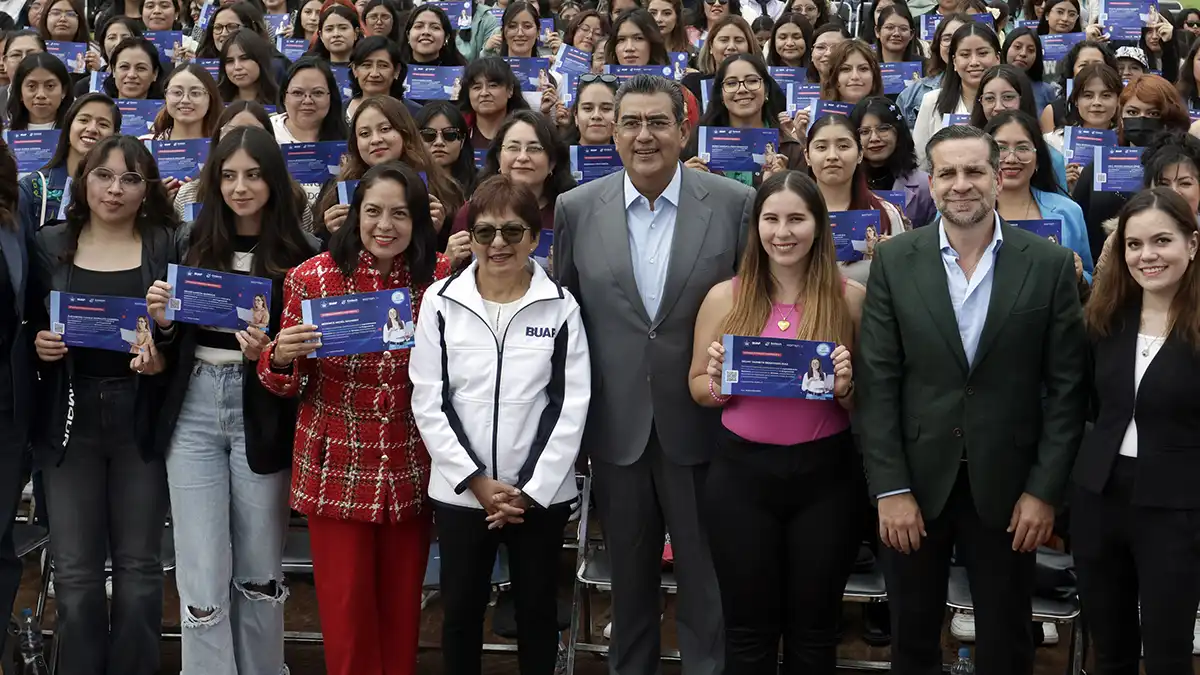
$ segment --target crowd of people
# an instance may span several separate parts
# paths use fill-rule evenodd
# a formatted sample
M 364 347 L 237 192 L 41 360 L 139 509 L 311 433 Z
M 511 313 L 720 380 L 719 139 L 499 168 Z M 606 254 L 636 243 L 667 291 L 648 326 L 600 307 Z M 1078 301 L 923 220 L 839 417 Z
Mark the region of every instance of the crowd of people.
M 884 0 L 852 9 L 810 0 L 608 0 L 508 0 L 414 5 L 411 0 L 122 0 L 0 0 L 0 117 L 13 140 L 0 151 L 0 488 L 0 606 L 12 606 L 22 574 L 10 527 L 31 472 L 51 538 L 61 675 L 156 674 L 163 609 L 162 537 L 169 518 L 175 553 L 184 674 L 285 674 L 283 545 L 296 512 L 307 521 L 328 673 L 414 673 L 430 541 L 439 547 L 445 672 L 479 673 L 493 564 L 502 544 L 511 566 L 520 673 L 548 675 L 561 667 L 557 597 L 564 531 L 579 503 L 578 472 L 588 472 L 611 570 L 610 672 L 637 675 L 660 670 L 663 558 L 674 564 L 676 633 L 685 674 L 813 673 L 835 669 L 844 585 L 867 551 L 885 575 L 889 603 L 874 625 L 900 674 L 939 673 L 949 565 L 965 566 L 976 610 L 970 632 L 980 675 L 1032 673 L 1040 625 L 1030 621 L 1037 549 L 1051 544 L 1072 553 L 1097 674 L 1190 674 L 1200 586 L 1200 494 L 1193 489 L 1200 376 L 1200 125 L 1200 11 L 1142 7 L 1131 26 L 1077 0 Z M 828 366 L 812 365 L 800 397 L 723 394 L 729 335 L 832 343 Z M 267 280 L 243 329 L 187 322 L 178 313 L 175 265 Z M 313 323 L 312 301 L 387 290 L 410 300 L 410 324 L 392 310 L 377 346 L 359 354 L 324 356 L 332 327 Z M 70 344 L 55 316 L 59 294 L 134 298 L 143 314 L 123 351 Z M 700 140 L 710 128 L 766 133 L 751 170 L 725 170 Z M 287 145 L 334 142 L 341 156 L 324 181 L 296 180 Z M 152 144 L 198 140 L 208 151 L 193 175 L 161 171 Z M 846 256 L 845 213 L 872 213 L 862 255 Z M 443 97 L 415 100 L 410 72 L 450 72 Z M 1111 147 L 1140 164 L 1141 180 L 1098 166 Z M 579 164 L 587 149 L 610 153 L 605 176 Z M 161 101 L 143 128 L 125 112 L 140 101 Z M 23 142 L 42 138 L 47 154 L 31 166 Z

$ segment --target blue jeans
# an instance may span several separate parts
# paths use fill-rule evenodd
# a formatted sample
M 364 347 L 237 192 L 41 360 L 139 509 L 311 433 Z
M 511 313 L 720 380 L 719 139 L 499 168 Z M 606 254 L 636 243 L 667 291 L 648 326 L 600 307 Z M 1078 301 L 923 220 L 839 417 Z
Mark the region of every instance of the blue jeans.
M 287 470 L 268 475 L 255 474 L 247 464 L 243 397 L 243 364 L 220 366 L 196 362 L 180 413 L 166 464 L 173 516 L 182 630 L 182 671 L 184 675 L 275 675 L 288 672 L 284 662 L 284 602 L 288 595 L 282 571 L 282 556 L 287 527 L 290 474 Z

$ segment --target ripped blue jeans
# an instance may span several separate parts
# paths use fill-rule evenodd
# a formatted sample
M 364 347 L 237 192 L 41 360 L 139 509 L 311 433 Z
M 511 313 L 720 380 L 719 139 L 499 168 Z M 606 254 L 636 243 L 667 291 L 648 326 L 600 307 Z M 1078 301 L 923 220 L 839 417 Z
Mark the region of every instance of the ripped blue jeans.
M 288 672 L 284 662 L 284 602 L 288 595 L 282 571 L 282 556 L 288 520 L 289 470 L 267 475 L 255 474 L 247 465 L 243 407 L 243 365 L 218 366 L 196 362 L 166 460 L 173 521 L 182 630 L 182 675 L 276 675 Z

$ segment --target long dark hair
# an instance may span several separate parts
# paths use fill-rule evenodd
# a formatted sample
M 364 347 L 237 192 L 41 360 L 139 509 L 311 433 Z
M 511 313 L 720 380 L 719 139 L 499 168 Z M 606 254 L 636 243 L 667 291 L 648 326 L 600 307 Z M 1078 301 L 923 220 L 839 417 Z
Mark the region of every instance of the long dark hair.
M 529 110 L 529 104 L 522 95 L 520 83 L 507 62 L 498 57 L 493 57 L 476 58 L 465 68 L 462 85 L 463 90 L 460 96 L 460 108 L 464 114 L 474 114 L 470 101 L 469 92 L 472 85 L 476 80 L 481 78 L 486 82 L 494 82 L 511 89 L 511 94 L 506 104 L 506 110 L 509 115 L 517 110 Z
M 224 101 L 232 101 L 237 99 L 239 88 L 228 78 L 226 69 L 231 61 L 229 53 L 231 47 L 238 46 L 246 56 L 256 63 L 259 69 L 257 102 L 273 106 L 279 96 L 279 87 L 275 80 L 273 59 L 274 55 L 272 46 L 254 31 L 240 30 L 227 39 L 221 51 L 218 88 Z
M 187 259 L 187 265 L 221 271 L 230 271 L 235 251 L 236 217 L 222 195 L 221 188 L 224 165 L 239 150 L 245 151 L 259 166 L 261 178 L 267 185 L 270 195 L 262 209 L 259 243 L 255 248 L 251 272 L 259 277 L 282 278 L 293 267 L 310 257 L 312 252 L 300 228 L 301 213 L 293 197 L 292 184 L 279 146 L 268 132 L 254 127 L 238 127 L 227 133 L 213 148 L 202 172 L 200 201 L 202 206 L 191 231 Z
M 427 127 L 430 121 L 439 116 L 445 116 L 451 126 L 461 133 L 461 148 L 458 158 L 450 168 L 451 177 L 457 181 L 465 197 L 469 198 L 475 188 L 477 177 L 473 153 L 468 136 L 469 130 L 461 111 L 449 101 L 431 101 L 422 107 L 417 113 L 414 120 L 419 130 Z
M 949 26 L 955 22 L 962 24 L 970 24 L 975 21 L 969 14 L 956 12 L 942 18 L 934 32 L 930 46 L 930 55 L 926 67 L 926 76 L 933 76 L 940 75 L 951 69 L 946 61 L 942 59 L 940 51 L 940 43 Z
M 880 222 L 881 234 L 890 234 L 891 222 L 881 200 L 869 190 L 864 167 L 859 163 L 855 168 L 850 181 L 851 191 L 850 210 L 876 210 L 880 212 L 881 218 Z M 819 131 L 829 126 L 841 126 L 848 131 L 860 153 L 862 152 L 861 140 L 855 125 L 845 115 L 831 114 L 818 119 L 808 132 L 806 143 L 806 150 L 810 148 Z M 815 180 L 815 172 L 810 166 L 810 172 L 812 172 Z
M 937 103 L 937 111 L 944 115 L 953 113 L 957 106 L 962 94 L 962 82 L 961 77 L 953 66 L 953 60 L 959 44 L 968 37 L 975 36 L 982 38 L 995 50 L 999 60 L 1001 46 L 995 32 L 989 27 L 983 24 L 977 23 L 972 20 L 955 31 L 950 44 L 949 51 L 951 58 L 951 65 L 946 69 Z
M 614 65 L 619 63 L 616 53 L 617 43 L 617 37 L 620 27 L 627 22 L 633 23 L 642 33 L 649 47 L 649 58 L 648 65 L 668 65 L 670 58 L 664 41 L 656 23 L 647 10 L 639 8 L 623 11 L 613 23 L 610 35 L 605 45 L 605 62 Z M 718 25 L 724 25 L 719 20 Z M 722 21 L 729 17 L 722 17 Z
M 143 36 L 143 30 L 139 22 L 134 19 L 121 15 L 112 17 L 103 23 L 96 31 L 96 40 L 100 51 L 106 63 L 111 63 L 111 56 L 106 49 L 105 42 L 105 38 L 109 28 L 118 25 L 125 26 L 130 33 L 132 37 L 139 37 Z
M 571 175 L 569 149 L 561 140 L 548 118 L 540 113 L 530 110 L 524 110 L 511 113 L 500 128 L 487 152 L 484 166 L 479 175 L 481 180 L 500 173 L 499 155 L 508 131 L 517 123 L 525 123 L 533 128 L 552 165 L 543 187 L 543 195 L 550 204 L 554 204 L 558 196 L 578 185 Z
M 160 177 L 157 165 L 149 150 L 138 138 L 128 135 L 113 135 L 98 142 L 88 153 L 80 164 L 72 180 L 69 205 L 66 212 L 66 224 L 70 239 L 68 248 L 63 252 L 62 259 L 65 263 L 73 260 L 77 248 L 79 235 L 90 220 L 92 214 L 88 200 L 86 178 L 91 171 L 105 162 L 110 152 L 115 151 L 122 153 L 128 171 L 138 172 L 146 182 L 146 191 L 144 200 L 135 218 L 135 227 L 144 240 L 154 231 L 161 228 L 175 229 L 179 224 Z
M 784 25 L 791 24 L 797 26 L 801 31 L 805 45 L 805 51 L 801 59 L 801 66 L 808 67 L 811 62 L 811 56 L 813 37 L 813 28 L 804 16 L 798 13 L 785 13 L 779 17 L 772 30 L 772 35 L 768 49 L 768 55 L 767 62 L 769 66 L 786 66 L 779 54 L 776 46 L 777 34 Z
M 351 24 L 355 37 L 355 43 L 362 38 L 362 30 L 357 11 L 342 4 L 329 4 L 321 13 L 318 25 L 318 33 L 307 55 L 315 56 L 332 63 L 331 55 L 320 35 L 328 18 L 335 15 L 345 19 Z
M 120 98 L 116 84 L 116 63 L 122 53 L 127 50 L 136 49 L 146 54 L 151 65 L 152 73 L 151 83 L 146 95 L 147 100 L 162 100 L 164 93 L 161 81 L 163 73 L 157 48 L 144 37 L 131 37 L 123 40 L 113 49 L 109 65 L 109 75 L 105 80 L 102 86 L 104 93 L 115 99 Z
M 372 36 L 358 40 L 351 54 L 351 99 L 361 98 L 364 94 L 354 69 L 362 64 L 374 53 L 381 51 L 386 53 L 395 70 L 397 75 L 391 82 L 388 95 L 401 101 L 404 97 L 403 85 L 406 77 L 407 67 L 402 54 L 402 48 L 388 38 L 381 36 Z
M 1008 110 L 996 114 L 983 129 L 987 134 L 994 135 L 1002 127 L 1013 122 L 1021 126 L 1035 148 L 1036 162 L 1034 172 L 1030 179 L 1030 186 L 1044 192 L 1066 194 L 1065 188 L 1058 183 L 1048 147 L 1041 133 L 1036 119 L 1023 110 Z
M 583 92 L 593 86 L 601 86 L 606 88 L 613 94 L 615 103 L 615 95 L 618 90 L 619 85 L 611 75 L 599 76 L 592 75 L 596 79 L 590 79 L 586 82 L 580 81 L 577 86 L 570 111 L 570 121 L 568 127 L 562 131 L 561 137 L 566 145 L 578 145 L 581 139 L 581 133 L 577 125 L 577 116 Z M 763 80 L 765 85 L 768 80 Z M 614 120 L 614 132 L 615 130 L 615 118 Z M 600 79 L 603 77 L 609 80 Z
M 918 25 L 906 4 L 895 3 L 886 7 L 880 11 L 874 28 L 881 31 L 886 19 L 897 16 L 906 21 L 911 31 L 911 37 L 902 55 L 902 61 L 909 62 L 924 62 L 925 58 L 920 47 L 919 32 Z M 875 42 L 877 58 L 882 62 L 884 57 L 883 50 L 883 41 L 877 39 Z
M 696 4 L 692 10 L 693 14 L 690 23 L 692 27 L 703 33 L 708 30 L 707 20 L 702 2 Z M 727 15 L 741 15 L 741 5 L 740 0 L 729 0 L 727 7 Z M 785 12 L 791 12 L 790 7 L 785 7 Z M 817 3 L 819 10 L 822 3 L 819 0 Z M 615 35 L 615 27 L 612 34 Z M 641 6 L 640 0 L 638 6 Z
M 1032 40 L 1035 50 L 1035 59 L 1029 68 L 1025 71 L 1029 79 L 1034 82 L 1041 81 L 1044 76 L 1044 58 L 1042 45 L 1039 37 L 1031 27 L 1020 27 L 1008 34 L 1003 45 L 1003 50 L 1000 56 L 1002 63 L 1009 64 L 1008 55 L 1010 49 L 1018 38 L 1029 36 Z
M 208 107 L 202 122 L 202 133 L 206 135 L 211 134 L 215 128 L 222 111 L 222 99 L 216 83 L 206 69 L 194 63 L 187 63 L 177 66 L 162 82 L 164 89 L 170 86 L 171 81 L 180 74 L 187 73 L 198 79 L 208 94 Z M 164 105 L 156 116 L 153 127 L 153 133 L 156 138 L 174 128 L 174 120 L 168 111 L 168 107 Z
M 286 93 L 292 80 L 301 70 L 314 69 L 321 73 L 329 90 L 330 105 L 318 131 L 318 140 L 323 141 L 345 140 L 348 135 L 347 125 L 343 111 L 343 105 L 340 88 L 326 60 L 314 56 L 306 55 L 294 62 L 280 86 L 278 105 L 279 111 L 286 112 Z
M 713 95 L 707 109 L 698 123 L 702 126 L 729 126 L 729 114 L 724 98 L 722 85 L 728 69 L 733 64 L 739 62 L 749 63 L 763 80 L 762 87 L 765 97 L 761 112 L 762 123 L 768 128 L 778 128 L 778 115 L 786 110 L 786 103 L 777 96 L 770 96 L 771 88 L 769 83 L 773 81 L 761 56 L 756 52 L 735 54 L 728 57 L 719 65 L 713 79 Z
M 1046 0 L 1043 6 L 1043 14 L 1037 27 L 1037 34 L 1042 35 L 1049 34 L 1048 17 L 1051 10 L 1055 5 L 1067 2 L 1074 6 L 1077 13 L 1077 18 L 1075 23 L 1069 33 L 1082 32 L 1081 21 L 1083 15 L 1079 0 Z
M 1195 175 L 1200 176 L 1200 139 L 1184 131 L 1173 129 L 1168 129 L 1156 134 L 1143 153 L 1143 188 L 1155 187 L 1165 170 L 1172 165 L 1183 164 L 1190 165 Z
M 61 130 L 68 109 L 74 100 L 73 85 L 70 74 L 61 60 L 46 52 L 35 52 L 24 57 L 11 77 L 10 92 L 7 106 L 9 121 L 8 128 L 14 130 L 25 130 L 30 123 L 30 114 L 24 103 L 22 95 L 23 83 L 32 72 L 38 69 L 44 69 L 57 79 L 62 91 L 62 99 L 56 111 L 54 127 Z
M 896 143 L 893 151 L 888 159 L 885 167 L 889 174 L 895 178 L 909 174 L 918 168 L 915 146 L 911 131 L 907 126 L 897 105 L 884 96 L 872 96 L 863 99 L 856 104 L 850 115 L 850 122 L 856 129 L 861 127 L 865 116 L 874 115 L 881 122 L 892 126 L 896 135 Z
M 1105 64 L 1115 71 L 1120 72 L 1119 66 L 1113 53 L 1106 44 L 1091 40 L 1084 40 L 1074 45 L 1069 51 L 1061 63 L 1059 71 L 1059 82 L 1060 90 L 1065 93 L 1068 80 L 1074 78 L 1074 67 L 1080 53 L 1085 49 L 1090 48 L 1098 50 L 1102 55 Z
M 409 13 L 403 29 L 404 39 L 400 40 L 398 44 L 404 63 L 421 63 L 416 60 L 409 42 L 413 26 L 420 15 L 427 13 L 433 13 L 441 24 L 445 37 L 445 41 L 441 48 L 437 57 L 433 63 L 420 65 L 459 66 L 466 65 L 465 60 L 459 52 L 456 45 L 456 31 L 446 12 L 436 5 L 427 4 L 416 8 Z
M 520 13 L 527 12 L 533 17 L 535 24 L 539 24 L 537 30 L 540 35 L 540 23 L 541 13 L 538 3 L 527 0 L 513 0 L 506 6 L 499 23 L 502 39 L 499 54 L 504 57 L 509 55 L 507 39 L 505 32 L 510 21 L 514 21 Z M 536 56 L 536 47 L 534 47 L 534 56 Z
M 1195 40 L 1189 50 L 1180 71 L 1176 86 L 1183 100 L 1191 107 L 1200 102 L 1200 93 L 1194 72 L 1197 55 L 1200 51 L 1200 40 Z
M 1029 78 L 1023 70 L 1016 66 L 1005 64 L 990 67 L 981 78 L 977 97 L 973 106 L 970 118 L 970 124 L 978 128 L 983 128 L 988 121 L 983 110 L 982 97 L 985 86 L 997 79 L 1005 81 L 1016 90 L 1019 96 L 1019 109 L 1036 119 L 1038 115 L 1036 109 L 1035 98 Z
M 348 215 L 342 227 L 335 232 L 329 243 L 330 256 L 344 276 L 352 277 L 360 262 L 360 254 L 364 249 L 361 232 L 360 214 L 363 199 L 367 191 L 377 183 L 384 180 L 392 180 L 404 186 L 408 208 L 412 222 L 412 230 L 409 244 L 401 256 L 413 283 L 423 285 L 431 282 L 437 265 L 438 245 L 438 234 L 430 214 L 428 193 L 422 181 L 413 169 L 401 162 L 389 162 L 372 168 L 364 175 L 355 191 Z
M 563 43 L 574 46 L 574 39 L 579 28 L 585 20 L 593 17 L 598 19 L 600 26 L 600 35 L 594 36 L 596 39 L 610 34 L 608 17 L 602 14 L 593 9 L 584 9 L 572 19 L 565 31 L 563 38 Z M 684 18 L 680 17 L 676 20 L 682 22 Z
M 71 148 L 70 143 L 70 129 L 81 110 L 84 106 L 94 102 L 107 104 L 110 112 L 113 134 L 119 134 L 121 130 L 122 117 L 116 103 L 104 93 L 88 93 L 75 100 L 66 111 L 61 127 L 62 131 L 57 142 L 54 153 L 51 158 L 40 170 L 48 171 L 59 166 L 65 166 Z

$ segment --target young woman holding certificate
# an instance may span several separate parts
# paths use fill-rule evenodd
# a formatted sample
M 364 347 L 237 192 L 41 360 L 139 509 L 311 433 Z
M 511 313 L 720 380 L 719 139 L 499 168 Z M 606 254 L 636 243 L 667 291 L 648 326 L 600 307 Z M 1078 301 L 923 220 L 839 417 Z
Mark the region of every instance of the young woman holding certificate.
M 293 461 L 292 507 L 308 516 L 327 672 L 332 675 L 391 672 L 409 675 L 415 672 L 419 630 L 421 589 L 429 548 L 430 508 L 426 501 L 430 459 L 412 418 L 408 351 L 401 350 L 324 358 L 306 358 L 321 345 L 316 326 L 302 323 L 301 303 L 305 299 L 406 288 L 410 289 L 413 319 L 419 321 L 423 294 L 432 282 L 449 274 L 449 261 L 436 250 L 437 232 L 431 219 L 427 188 L 413 169 L 396 162 L 370 168 L 356 189 L 349 216 L 330 242 L 330 249 L 290 271 L 285 282 L 282 329 L 258 359 L 258 375 L 266 388 L 279 396 L 300 397 Z
M 49 516 L 58 616 L 57 637 L 63 641 L 57 672 L 70 675 L 103 671 L 147 675 L 158 672 L 163 600 L 162 542 L 168 501 L 164 461 L 153 440 L 162 400 L 168 349 L 152 344 L 139 354 L 80 346 L 68 348 L 49 323 L 50 290 L 139 299 L 154 280 L 165 279 L 169 263 L 178 262 L 173 238 L 176 222 L 150 152 L 133 136 L 112 136 L 99 141 L 85 157 L 73 183 L 66 221 L 39 230 L 36 276 L 42 297 L 38 297 L 35 346 L 41 364 L 39 401 L 45 416 L 35 427 L 34 454 L 43 476 Z M 105 591 L 106 559 L 110 557 L 114 582 L 110 613 Z
M 843 276 L 837 263 L 829 217 L 819 187 L 801 172 L 789 171 L 772 175 L 759 189 L 738 276 L 711 289 L 697 316 L 689 383 L 692 399 L 701 406 L 722 408 L 723 431 L 706 480 L 704 515 L 720 590 L 726 633 L 726 670 L 739 673 L 775 672 L 782 642 L 784 672 L 833 673 L 842 595 L 858 548 L 864 475 L 850 433 L 849 412 L 854 406 L 851 362 L 865 290 Z M 725 354 L 721 339 L 725 334 L 833 342 L 833 400 L 806 400 L 802 391 L 794 399 L 720 395 Z M 807 358 L 795 368 L 802 373 L 810 366 Z
M 905 214 L 914 226 L 919 227 L 932 223 L 936 215 L 936 209 L 929 189 L 929 175 L 919 169 L 911 133 L 903 120 L 899 106 L 884 96 L 866 98 L 858 103 L 851 113 L 850 120 L 857 129 L 863 149 L 864 169 L 868 186 L 872 190 L 903 191 L 904 203 L 895 205 L 903 207 Z
M 284 577 L 280 566 L 287 525 L 292 445 L 296 419 L 296 402 L 272 395 L 261 386 L 256 370 L 261 350 L 278 330 L 283 306 L 283 280 L 288 271 L 319 252 L 321 242 L 301 231 L 299 209 L 279 146 L 265 129 L 241 126 L 226 134 L 210 153 L 199 183 L 204 187 L 198 219 L 177 233 L 181 264 L 231 274 L 251 275 L 271 280 L 269 330 L 250 327 L 238 330 L 169 321 L 165 314 L 174 290 L 166 281 L 157 281 L 146 291 L 147 308 L 161 330 L 172 332 L 176 356 L 166 389 L 155 445 L 165 457 L 173 517 L 183 650 L 183 671 L 200 673 L 283 672 Z

